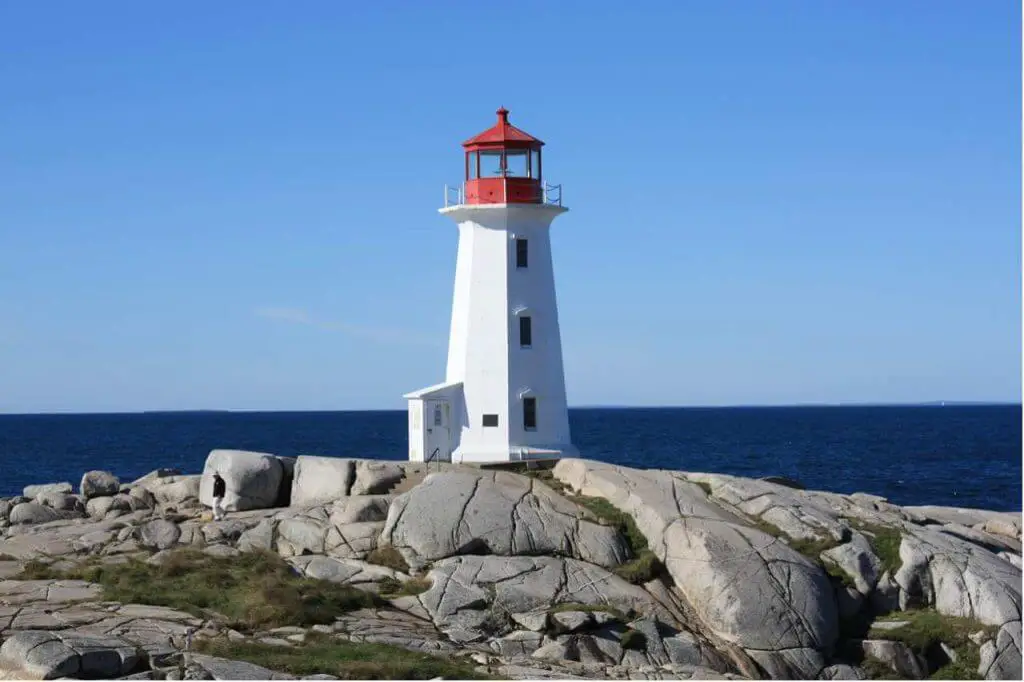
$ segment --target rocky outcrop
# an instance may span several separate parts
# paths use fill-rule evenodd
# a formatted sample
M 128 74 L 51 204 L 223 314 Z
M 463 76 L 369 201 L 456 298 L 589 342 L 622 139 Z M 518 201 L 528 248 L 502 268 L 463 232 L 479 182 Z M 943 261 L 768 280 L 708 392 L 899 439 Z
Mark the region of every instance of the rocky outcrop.
M 709 474 L 638 470 L 579 460 L 562 460 L 551 473 L 520 474 L 448 465 L 431 474 L 404 463 L 300 457 L 289 493 L 314 480 L 290 507 L 238 510 L 216 523 L 198 502 L 201 477 L 160 470 L 105 495 L 73 496 L 59 486 L 0 501 L 0 640 L 13 643 L 0 654 L 0 666 L 17 668 L 25 676 L 77 676 L 168 679 L 230 676 L 291 679 L 272 670 L 211 657 L 184 659 L 179 651 L 187 635 L 247 640 L 283 647 L 299 646 L 309 632 L 356 642 L 373 642 L 449 656 L 470 656 L 487 675 L 538 678 L 640 678 L 651 679 L 764 678 L 862 679 L 883 667 L 901 677 L 925 677 L 964 654 L 964 627 L 986 679 L 1018 679 L 1021 666 L 1020 515 L 938 507 L 903 508 L 875 495 L 809 491 L 785 482 Z M 11 581 L 28 559 L 68 568 L 80 560 L 115 564 L 134 558 L 161 565 L 183 547 L 221 558 L 261 549 L 283 555 L 298 575 L 379 593 L 380 607 L 346 614 L 333 624 L 245 633 L 232 630 L 214 613 L 207 620 L 162 607 L 104 602 L 98 586 L 76 581 Z M 237 479 L 253 505 L 281 505 L 288 462 L 259 452 L 213 451 L 238 470 Z M 877 615 L 902 610 L 948 620 L 954 640 L 935 639 L 926 650 L 898 636 L 903 622 Z M 137 653 L 138 668 L 118 656 L 129 647 Z M 282 471 L 276 490 L 272 482 L 275 466 Z M 638 529 L 650 552 L 637 545 Z
M 583 495 L 600 496 L 632 515 L 654 551 L 664 563 L 683 598 L 712 636 L 723 642 L 739 646 L 773 676 L 816 677 L 824 667 L 838 636 L 838 612 L 832 588 L 825 571 L 778 539 L 745 523 L 740 515 L 714 502 L 701 487 L 675 472 L 631 470 L 584 460 L 561 460 L 554 470 L 554 476 Z M 766 487 L 791 490 L 775 484 L 757 482 Z
M 418 486 L 396 498 L 392 504 L 381 537 L 383 543 L 399 548 L 411 566 L 463 554 L 490 554 L 507 556 L 556 554 L 573 557 L 607 568 L 615 567 L 630 558 L 628 547 L 616 529 L 599 524 L 589 512 L 544 486 L 522 476 L 501 472 L 431 474 Z
M 213 450 L 207 458 L 200 484 L 200 502 L 207 507 L 212 507 L 213 474 L 217 471 L 226 482 L 226 492 L 224 500 L 225 510 L 240 511 L 273 507 L 279 495 L 284 473 L 284 468 L 279 458 L 265 453 L 231 450 Z

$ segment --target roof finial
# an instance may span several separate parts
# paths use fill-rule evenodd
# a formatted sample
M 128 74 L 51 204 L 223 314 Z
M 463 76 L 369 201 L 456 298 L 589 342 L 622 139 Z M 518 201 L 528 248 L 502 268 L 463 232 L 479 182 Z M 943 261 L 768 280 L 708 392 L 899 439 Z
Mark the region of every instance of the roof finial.
M 508 117 L 509 111 L 502 106 L 497 111 L 498 120 L 499 124 L 504 125 L 508 125 Z

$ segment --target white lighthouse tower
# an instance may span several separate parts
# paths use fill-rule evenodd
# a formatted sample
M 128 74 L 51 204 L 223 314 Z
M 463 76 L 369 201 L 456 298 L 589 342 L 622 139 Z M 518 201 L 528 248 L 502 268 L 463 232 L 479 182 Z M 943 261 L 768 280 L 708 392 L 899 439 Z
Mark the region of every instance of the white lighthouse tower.
M 561 206 L 561 189 L 542 183 L 541 147 L 544 143 L 508 123 L 508 111 L 501 108 L 496 125 L 462 144 L 465 150 L 465 181 L 461 188 L 446 189 L 445 207 L 439 211 L 459 225 L 459 241 L 445 383 L 404 395 L 409 401 L 409 459 L 415 461 L 496 462 L 576 456 L 577 452 L 571 443 L 549 229 L 554 218 L 568 210 Z M 453 190 L 457 197 L 449 202 Z

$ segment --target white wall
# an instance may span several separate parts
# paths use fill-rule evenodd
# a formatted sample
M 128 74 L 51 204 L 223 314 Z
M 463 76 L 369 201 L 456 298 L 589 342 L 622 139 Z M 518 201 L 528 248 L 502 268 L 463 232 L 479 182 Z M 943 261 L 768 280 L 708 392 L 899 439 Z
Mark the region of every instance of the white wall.
M 465 419 L 454 458 L 470 461 L 502 461 L 521 448 L 560 449 L 575 455 L 571 444 L 549 232 L 551 221 L 566 209 L 551 205 L 508 205 L 462 206 L 441 210 L 459 224 L 459 240 L 446 383 L 462 382 Z M 527 388 L 537 400 L 537 431 L 524 431 L 520 392 Z M 519 320 L 513 311 L 522 306 L 528 307 L 533 327 L 532 347 L 526 350 L 519 345 Z M 515 268 L 515 237 L 529 239 L 529 266 L 525 269 Z M 498 414 L 498 427 L 482 427 L 483 414 Z

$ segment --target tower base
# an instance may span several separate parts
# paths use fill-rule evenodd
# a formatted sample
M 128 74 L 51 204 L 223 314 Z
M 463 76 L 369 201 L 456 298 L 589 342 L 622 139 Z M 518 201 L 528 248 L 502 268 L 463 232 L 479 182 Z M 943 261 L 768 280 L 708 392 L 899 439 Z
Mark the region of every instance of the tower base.
M 486 464 L 558 459 L 579 457 L 579 452 L 576 447 L 571 445 L 539 446 L 517 446 L 511 445 L 505 448 L 483 450 L 458 448 L 452 453 L 451 461 L 455 463 L 460 462 Z

